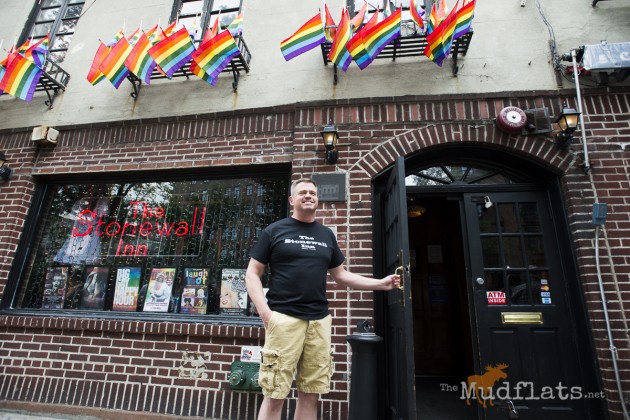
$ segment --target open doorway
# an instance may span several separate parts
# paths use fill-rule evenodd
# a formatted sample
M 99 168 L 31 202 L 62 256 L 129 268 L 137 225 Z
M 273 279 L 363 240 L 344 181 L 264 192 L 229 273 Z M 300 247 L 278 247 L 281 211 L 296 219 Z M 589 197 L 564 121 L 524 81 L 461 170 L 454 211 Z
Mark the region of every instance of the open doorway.
M 407 197 L 413 315 L 413 330 L 417 413 L 418 419 L 444 420 L 449 419 L 477 419 L 477 409 L 474 405 L 470 406 L 460 399 L 461 393 L 453 391 L 452 386 L 461 384 L 474 370 L 473 345 L 471 335 L 471 326 L 459 198 L 427 197 L 417 195 Z

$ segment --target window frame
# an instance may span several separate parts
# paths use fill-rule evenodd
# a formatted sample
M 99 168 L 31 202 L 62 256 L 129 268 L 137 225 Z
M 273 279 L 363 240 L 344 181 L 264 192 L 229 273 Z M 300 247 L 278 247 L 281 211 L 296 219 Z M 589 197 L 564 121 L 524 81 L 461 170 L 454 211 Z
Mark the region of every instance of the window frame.
M 77 25 L 85 6 L 86 0 L 58 0 L 62 3 L 58 6 L 44 6 L 44 1 L 35 3 L 27 20 L 18 41 L 18 45 L 22 45 L 26 40 L 30 38 L 33 31 L 37 25 L 45 22 L 52 22 L 52 25 L 48 33 L 50 49 L 46 57 L 48 59 L 56 53 L 63 53 L 63 60 L 57 60 L 53 58 L 52 61 L 58 64 L 62 63 L 65 59 L 70 46 L 69 42 L 67 48 L 59 48 L 53 49 L 57 37 L 70 35 L 74 36 L 75 31 L 59 33 L 58 32 L 64 20 L 77 20 Z M 37 18 L 42 10 L 51 10 L 59 7 L 59 13 L 54 20 L 46 20 L 38 21 Z M 64 17 L 70 7 L 79 5 L 82 5 L 80 16 L 64 19 Z M 33 37 L 33 42 L 45 37 L 46 34 Z
M 217 0 L 174 0 L 171 15 L 169 21 L 171 23 L 179 20 L 181 16 L 181 11 L 184 4 L 188 2 L 197 1 L 203 1 L 201 16 L 199 23 L 198 21 L 199 28 L 196 33 L 195 41 L 199 41 L 202 40 L 212 21 L 212 17 L 219 14 L 219 10 L 213 10 L 214 3 L 219 1 Z M 241 12 L 243 3 L 243 0 L 239 0 L 239 4 L 238 8 L 234 8 L 234 7 L 221 10 L 221 13 L 231 13 L 236 12 L 237 14 Z M 224 30 L 227 26 L 220 25 L 219 31 Z M 189 18 L 194 15 L 184 15 L 184 18 Z
M 272 167 L 244 167 L 227 176 L 221 171 L 204 170 L 169 171 L 159 174 L 148 172 L 137 172 L 120 175 L 105 176 L 96 174 L 57 176 L 37 178 L 32 201 L 24 223 L 24 228 L 10 270 L 0 305 L 0 315 L 27 316 L 63 318 L 79 318 L 121 320 L 137 320 L 163 322 L 166 317 L 169 321 L 207 324 L 227 322 L 240 325 L 257 325 L 262 323 L 259 317 L 248 315 L 230 315 L 210 313 L 201 315 L 176 312 L 115 311 L 110 309 L 104 310 L 68 309 L 16 308 L 22 283 L 24 275 L 30 269 L 29 265 L 34 255 L 34 245 L 42 228 L 39 221 L 47 215 L 49 209 L 46 205 L 46 200 L 50 198 L 53 190 L 63 185 L 98 183 L 105 184 L 128 182 L 132 179 L 138 182 L 171 182 L 197 180 L 224 180 L 254 177 L 281 177 L 288 188 L 284 194 L 288 195 L 291 175 L 289 165 L 276 165 Z M 288 200 L 283 200 L 282 218 L 289 215 Z M 178 270 L 177 274 L 178 278 L 182 275 Z M 87 266 L 100 264 L 83 264 Z

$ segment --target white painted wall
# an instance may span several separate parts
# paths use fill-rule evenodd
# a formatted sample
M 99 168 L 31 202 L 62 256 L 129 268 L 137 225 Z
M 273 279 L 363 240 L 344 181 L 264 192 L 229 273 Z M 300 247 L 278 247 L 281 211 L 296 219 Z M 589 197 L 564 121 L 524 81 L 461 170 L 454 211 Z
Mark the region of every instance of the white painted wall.
M 159 22 L 165 27 L 172 8 L 172 0 L 116 0 L 100 1 L 86 0 L 85 13 L 78 24 L 64 67 L 72 76 L 67 91 L 56 98 L 53 110 L 48 110 L 43 92 L 36 93 L 32 102 L 25 102 L 6 95 L 0 96 L 0 129 L 44 125 L 55 126 L 192 114 L 280 105 L 297 102 L 333 99 L 434 94 L 525 91 L 557 88 L 549 48 L 549 33 L 539 13 L 536 0 L 527 0 L 525 7 L 520 7 L 520 0 L 478 0 L 473 24 L 474 34 L 467 56 L 459 59 L 460 69 L 457 77 L 452 76 L 450 58 L 441 69 L 424 57 L 377 61 L 362 71 L 353 63 L 347 73 L 339 72 L 339 83 L 333 86 L 333 68 L 323 65 L 320 48 L 313 50 L 285 63 L 278 46 L 322 7 L 322 1 L 244 0 L 244 38 L 252 54 L 250 73 L 241 75 L 237 94 L 232 92 L 231 75 L 222 74 L 216 88 L 194 77 L 155 81 L 149 86 L 143 86 L 137 100 L 131 99 L 132 85 L 126 80 L 117 91 L 106 79 L 96 86 L 89 85 L 86 76 L 100 39 L 107 42 L 124 24 L 126 36 L 141 24 L 145 30 Z M 559 54 L 585 44 L 630 41 L 630 4 L 625 0 L 607 0 L 591 8 L 591 0 L 538 0 L 540 5 L 555 34 Z M 0 0 L 0 39 L 5 50 L 22 31 L 34 0 Z M 346 0 L 328 0 L 328 6 L 337 21 Z

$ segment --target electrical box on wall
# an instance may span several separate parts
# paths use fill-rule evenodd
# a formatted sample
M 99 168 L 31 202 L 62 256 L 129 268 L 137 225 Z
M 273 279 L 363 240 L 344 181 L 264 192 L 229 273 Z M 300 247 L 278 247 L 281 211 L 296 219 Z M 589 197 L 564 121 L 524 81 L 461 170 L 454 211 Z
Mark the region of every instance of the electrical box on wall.
M 231 371 L 228 377 L 228 381 L 231 389 L 247 391 L 261 391 L 261 388 L 258 383 L 258 379 L 260 364 L 257 362 L 245 362 L 237 361 L 232 363 L 231 367 Z

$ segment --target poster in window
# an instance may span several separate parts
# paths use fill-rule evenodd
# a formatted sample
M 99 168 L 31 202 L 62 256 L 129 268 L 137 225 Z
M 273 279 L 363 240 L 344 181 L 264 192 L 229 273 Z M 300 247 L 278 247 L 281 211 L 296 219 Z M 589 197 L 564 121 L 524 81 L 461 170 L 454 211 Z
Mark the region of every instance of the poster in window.
M 141 267 L 120 267 L 117 271 L 116 281 L 113 304 L 112 309 L 122 311 L 136 311 L 141 275 Z
M 68 280 L 69 267 L 65 266 L 60 266 L 56 267 L 51 267 L 47 269 L 42 302 L 42 308 L 47 309 L 62 309 L 65 298 L 67 280 Z
M 109 268 L 100 266 L 87 266 L 85 272 L 85 278 L 81 294 L 81 300 L 80 307 L 83 309 L 104 309 L 105 299 L 109 275 Z
M 245 279 L 246 270 L 242 269 L 223 269 L 222 274 L 220 296 L 220 314 L 239 315 L 246 315 L 247 311 L 247 293 Z
M 207 310 L 207 290 L 208 270 L 203 268 L 186 268 L 184 271 L 184 287 L 182 292 L 180 313 L 200 314 L 205 314 Z
M 172 289 L 175 277 L 176 268 L 152 268 L 150 276 L 144 304 L 143 311 L 148 312 L 168 312 Z

